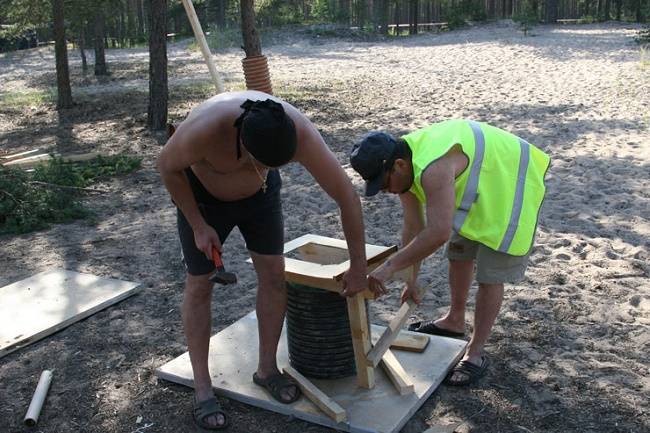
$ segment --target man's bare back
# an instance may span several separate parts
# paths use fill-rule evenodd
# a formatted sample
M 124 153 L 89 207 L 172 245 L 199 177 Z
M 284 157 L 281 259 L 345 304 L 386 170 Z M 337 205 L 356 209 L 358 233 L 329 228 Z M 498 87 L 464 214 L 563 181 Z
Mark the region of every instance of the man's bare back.
M 264 93 L 253 91 L 244 91 L 218 95 L 206 101 L 192 110 L 185 121 L 180 124 L 174 135 L 175 140 L 193 139 L 202 151 L 200 160 L 192 163 L 191 168 L 203 185 L 214 197 L 224 201 L 233 201 L 251 196 L 261 188 L 269 168 L 255 160 L 242 146 L 241 157 L 237 159 L 237 130 L 234 126 L 235 121 L 242 113 L 241 104 L 248 99 L 253 101 L 271 99 L 281 103 L 298 128 L 303 124 L 302 118 L 291 105 Z

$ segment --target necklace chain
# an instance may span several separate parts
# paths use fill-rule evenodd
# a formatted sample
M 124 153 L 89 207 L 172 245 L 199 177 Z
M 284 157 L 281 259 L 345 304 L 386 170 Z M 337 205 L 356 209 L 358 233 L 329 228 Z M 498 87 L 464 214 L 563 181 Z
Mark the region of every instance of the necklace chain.
M 250 160 L 253 167 L 254 167 L 255 171 L 259 178 L 262 183 L 261 190 L 262 188 L 263 193 L 266 193 L 267 187 L 266 179 L 262 177 L 262 176 L 255 163 L 252 158 Z

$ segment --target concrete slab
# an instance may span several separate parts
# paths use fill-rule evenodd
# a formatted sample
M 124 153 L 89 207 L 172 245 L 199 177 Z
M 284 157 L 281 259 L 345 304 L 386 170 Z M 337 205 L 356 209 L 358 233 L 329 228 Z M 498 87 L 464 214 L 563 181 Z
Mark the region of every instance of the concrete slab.
M 75 322 L 87 317 L 136 293 L 139 288 L 138 283 L 98 277 L 93 275 L 57 269 L 39 273 L 28 278 L 0 288 L 0 357 L 5 355 L 64 328 Z
M 347 411 L 348 422 L 337 423 L 328 417 L 305 397 L 290 405 L 279 404 L 261 388 L 252 382 L 252 374 L 256 371 L 258 348 L 257 321 L 254 310 L 232 325 L 213 336 L 210 341 L 210 370 L 213 386 L 218 394 L 252 405 L 343 431 L 358 433 L 393 433 L 399 431 L 443 380 L 447 372 L 461 356 L 466 345 L 466 341 L 429 335 L 431 341 L 424 352 L 418 353 L 395 350 L 394 354 L 411 377 L 415 386 L 415 393 L 401 397 L 381 369 L 377 369 L 375 388 L 368 390 L 357 387 L 355 377 L 333 380 L 311 380 L 317 387 Z M 157 369 L 155 374 L 160 378 L 192 387 L 193 379 L 188 352 Z M 278 349 L 278 365 L 280 369 L 289 365 L 285 326 Z M 381 332 L 384 328 L 373 325 L 373 332 Z

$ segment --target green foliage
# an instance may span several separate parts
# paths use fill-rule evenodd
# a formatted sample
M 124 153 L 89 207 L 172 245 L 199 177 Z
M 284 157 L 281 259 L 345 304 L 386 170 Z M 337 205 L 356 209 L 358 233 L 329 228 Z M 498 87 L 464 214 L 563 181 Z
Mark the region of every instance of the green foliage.
M 444 15 L 444 19 L 447 23 L 449 29 L 456 29 L 462 27 L 466 25 L 465 14 L 462 4 L 457 4 L 449 7 L 445 16 Z
M 263 0 L 256 3 L 256 19 L 261 23 L 267 26 L 275 26 L 302 23 L 303 14 L 294 2 L 288 2 L 281 0 Z
M 525 36 L 538 22 L 537 12 L 533 7 L 531 2 L 528 0 L 524 0 L 523 4 L 520 4 L 517 12 L 513 15 L 512 19 L 519 24 L 519 28 L 523 31 Z
M 141 163 L 141 158 L 124 155 L 114 155 L 112 156 L 99 156 L 92 160 L 82 163 L 72 165 L 75 176 L 79 176 L 83 181 L 86 186 L 100 178 L 125 174 L 133 171 L 140 167 Z
M 467 2 L 467 8 L 468 8 L 467 12 L 469 16 L 472 21 L 484 21 L 488 19 L 487 14 L 483 3 L 479 0 L 473 0 Z
M 597 20 L 594 16 L 590 15 L 585 15 L 580 18 L 580 23 L 589 24 L 591 24 L 597 22 Z
M 80 163 L 68 163 L 58 158 L 37 166 L 33 172 L 28 172 L 18 169 L 0 166 L 0 234 L 13 233 L 23 233 L 46 228 L 51 224 L 65 222 L 90 216 L 90 212 L 84 208 L 81 202 L 82 189 L 100 178 L 128 173 L 138 168 L 141 162 L 139 158 L 121 155 L 102 157 Z
M 454 29 L 466 26 L 467 20 L 478 21 L 485 21 L 487 18 L 487 14 L 483 3 L 479 0 L 462 0 L 458 2 L 449 1 L 443 2 L 444 10 L 447 12 L 443 12 L 444 21 L 448 22 L 448 29 Z
M 10 0 L 2 3 L 6 3 L 6 19 L 14 25 L 17 32 L 21 32 L 27 29 L 49 25 L 51 20 L 52 6 L 50 0 Z
M 209 46 L 216 50 L 220 50 L 238 47 L 243 44 L 241 29 L 236 27 L 232 28 L 219 29 L 212 27 L 210 33 L 206 38 Z M 190 44 L 190 49 L 199 49 L 198 45 L 195 41 Z
M 332 22 L 335 18 L 330 8 L 328 0 L 314 0 L 314 4 L 313 8 L 311 12 L 314 18 L 319 22 Z
M 56 100 L 56 94 L 54 90 L 41 91 L 19 92 L 9 92 L 0 94 L 0 110 L 20 109 L 20 108 L 37 105 L 50 104 Z

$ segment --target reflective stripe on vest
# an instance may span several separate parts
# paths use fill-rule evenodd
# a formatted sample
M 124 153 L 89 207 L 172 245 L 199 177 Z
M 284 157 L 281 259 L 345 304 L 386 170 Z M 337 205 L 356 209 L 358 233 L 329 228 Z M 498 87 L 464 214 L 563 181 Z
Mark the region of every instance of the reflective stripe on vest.
M 475 150 L 474 159 L 470 171 L 462 198 L 460 206 L 456 211 L 454 216 L 453 225 L 456 232 L 460 232 L 462 226 L 469 213 L 472 204 L 476 201 L 477 197 L 478 185 L 482 163 L 485 151 L 485 142 L 484 135 L 478 123 L 474 121 L 468 121 L 472 129 L 475 140 Z
M 506 232 L 502 241 L 498 249 L 501 252 L 507 253 L 514 238 L 518 226 L 522 208 L 525 185 L 530 155 L 530 144 L 519 137 L 519 142 L 521 150 L 517 178 L 516 189 L 513 202 L 513 206 Z

